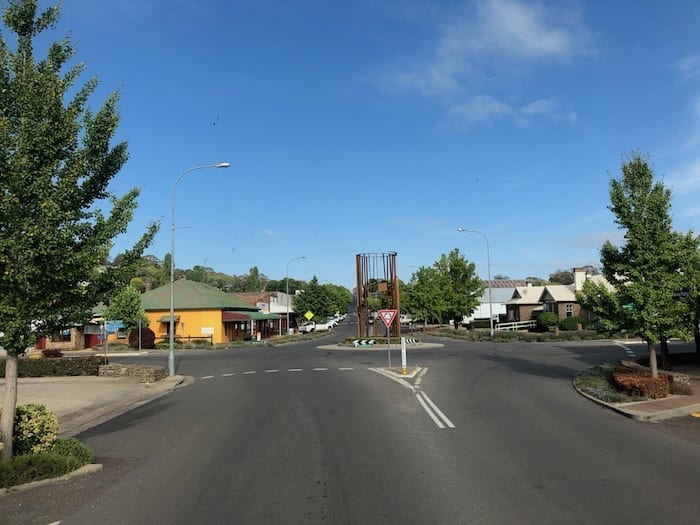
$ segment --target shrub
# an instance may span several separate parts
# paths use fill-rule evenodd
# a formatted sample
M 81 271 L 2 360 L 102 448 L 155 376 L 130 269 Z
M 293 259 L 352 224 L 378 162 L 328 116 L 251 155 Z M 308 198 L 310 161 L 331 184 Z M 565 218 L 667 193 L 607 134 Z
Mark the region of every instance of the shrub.
M 148 349 L 154 349 L 156 336 L 154 332 L 148 327 L 142 327 L 140 331 L 141 333 L 141 348 Z M 128 339 L 129 346 L 133 348 L 139 348 L 139 330 L 138 328 L 129 332 Z
M 537 324 L 536 329 L 540 332 L 546 332 L 551 330 L 557 326 L 559 321 L 558 317 L 555 313 L 551 312 L 542 312 L 537 318 Z
M 567 331 L 571 331 L 578 330 L 579 324 L 582 328 L 586 328 L 586 319 L 578 316 L 573 316 L 571 317 L 567 317 L 559 321 L 558 325 L 560 330 Z
M 618 365 L 613 372 L 613 379 L 616 387 L 628 395 L 639 396 L 655 399 L 665 397 L 669 394 L 669 376 L 665 374 L 661 374 L 656 378 L 651 377 L 650 373 L 630 368 L 623 365 Z
M 27 454 L 14 457 L 11 462 L 0 464 L 0 487 L 6 488 L 34 481 L 56 477 L 67 474 L 80 467 L 76 458 L 69 456 L 64 456 L 53 453 L 43 453 L 41 454 Z
M 60 351 L 62 350 L 56 349 L 45 349 L 41 352 L 43 357 L 48 358 L 58 358 L 63 357 L 63 352 Z
M 57 439 L 51 448 L 50 453 L 75 458 L 79 463 L 78 467 L 91 463 L 93 459 L 92 454 L 88 447 L 73 437 L 69 438 Z
M 79 356 L 75 357 L 67 357 L 51 359 L 35 359 L 21 358 L 18 362 L 18 377 L 38 377 L 69 376 L 88 375 L 97 376 L 99 371 L 99 366 L 104 363 L 104 359 L 97 356 Z M 0 377 L 5 378 L 5 361 L 3 358 L 0 362 Z
M 13 454 L 17 456 L 25 454 L 37 454 L 49 451 L 56 441 L 58 429 L 58 420 L 54 413 L 42 404 L 28 404 L 26 405 L 17 405 L 13 434 Z

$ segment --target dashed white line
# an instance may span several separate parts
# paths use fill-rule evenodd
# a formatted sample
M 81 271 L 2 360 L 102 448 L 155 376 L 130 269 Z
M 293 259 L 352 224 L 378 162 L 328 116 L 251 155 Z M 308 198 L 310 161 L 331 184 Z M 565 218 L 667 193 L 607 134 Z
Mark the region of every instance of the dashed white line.
M 313 368 L 313 371 L 326 371 L 329 369 L 327 368 Z
M 256 371 L 252 370 L 254 371 L 245 371 L 241 373 L 244 375 L 256 374 Z
M 355 369 L 353 368 L 346 367 L 342 367 L 337 370 L 342 371 L 352 371 Z
M 279 372 L 279 369 L 269 369 L 265 370 L 265 373 L 275 373 Z
M 235 373 L 226 373 L 221 375 L 223 376 L 221 377 L 230 377 L 235 375 Z
M 203 376 L 199 379 L 205 380 L 206 379 L 211 379 L 215 376 L 212 375 L 208 375 L 210 376 Z
M 300 372 L 304 370 L 299 368 L 295 368 L 293 369 L 288 369 L 288 372 Z

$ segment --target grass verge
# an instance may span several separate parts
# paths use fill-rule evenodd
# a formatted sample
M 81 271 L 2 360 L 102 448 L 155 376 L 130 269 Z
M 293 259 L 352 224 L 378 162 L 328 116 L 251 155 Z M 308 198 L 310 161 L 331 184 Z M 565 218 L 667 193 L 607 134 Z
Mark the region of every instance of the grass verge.
M 647 398 L 636 396 L 630 396 L 618 391 L 613 382 L 612 373 L 615 367 L 615 363 L 604 363 L 582 371 L 577 374 L 573 380 L 574 386 L 583 392 L 595 398 L 608 403 L 625 403 L 645 400 Z

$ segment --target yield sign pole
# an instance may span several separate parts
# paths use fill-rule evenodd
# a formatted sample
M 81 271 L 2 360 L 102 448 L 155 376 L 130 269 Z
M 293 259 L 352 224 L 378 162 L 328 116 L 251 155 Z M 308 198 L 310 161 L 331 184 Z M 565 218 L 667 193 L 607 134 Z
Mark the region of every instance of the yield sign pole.
M 388 356 L 389 368 L 391 368 L 390 328 L 397 314 L 397 309 L 384 309 L 378 311 L 379 318 L 381 318 L 387 329 L 387 342 Z

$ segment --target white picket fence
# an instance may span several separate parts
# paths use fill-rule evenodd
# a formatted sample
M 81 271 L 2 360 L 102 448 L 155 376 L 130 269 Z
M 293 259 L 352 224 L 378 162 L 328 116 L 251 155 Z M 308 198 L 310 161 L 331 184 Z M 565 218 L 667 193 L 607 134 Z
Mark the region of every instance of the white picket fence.
M 498 323 L 494 326 L 496 330 L 507 331 L 515 331 L 528 329 L 536 327 L 536 320 L 530 320 L 528 321 L 523 321 L 503 323 Z

